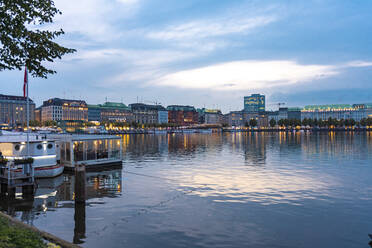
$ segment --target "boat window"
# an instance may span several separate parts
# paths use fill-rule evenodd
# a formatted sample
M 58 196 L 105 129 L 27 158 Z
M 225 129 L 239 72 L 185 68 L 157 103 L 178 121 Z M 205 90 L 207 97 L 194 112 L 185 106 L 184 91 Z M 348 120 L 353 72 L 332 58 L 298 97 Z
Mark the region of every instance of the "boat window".
M 53 144 L 48 144 L 47 148 L 48 146 L 48 149 L 52 149 L 53 148 Z
M 37 149 L 41 150 L 42 149 L 42 145 L 40 144 L 38 144 L 37 147 Z
M 15 145 L 14 149 L 17 151 L 21 150 L 20 149 L 20 145 L 18 144 L 16 145 Z

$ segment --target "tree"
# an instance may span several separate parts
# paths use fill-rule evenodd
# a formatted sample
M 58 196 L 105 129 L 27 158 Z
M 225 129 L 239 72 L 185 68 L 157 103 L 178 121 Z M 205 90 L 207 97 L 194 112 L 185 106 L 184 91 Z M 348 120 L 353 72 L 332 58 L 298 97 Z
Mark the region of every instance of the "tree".
M 30 120 L 29 125 L 32 127 L 36 127 L 41 126 L 41 123 L 39 121 L 35 120 Z
M 269 123 L 271 127 L 275 127 L 276 123 L 275 119 L 272 118 Z
M 302 121 L 302 125 L 304 126 L 308 126 L 309 124 L 309 120 L 306 118 L 305 117 Z
M 258 126 L 256 125 L 258 124 L 256 119 L 250 119 L 249 121 L 249 125 L 252 127 Z
M 56 14 L 62 14 L 54 5 L 53 0 L 0 0 L 0 71 L 5 70 L 12 70 L 16 69 L 21 70 L 23 66 L 27 66 L 28 70 L 32 76 L 46 78 L 48 74 L 53 74 L 57 72 L 47 68 L 41 62 L 53 62 L 56 58 L 60 59 L 63 55 L 77 51 L 75 50 L 61 46 L 52 40 L 65 33 L 62 29 L 55 31 L 49 31 L 44 29 L 45 25 L 52 23 L 53 19 Z
M 351 126 L 355 126 L 356 125 L 356 121 L 354 119 L 350 119 L 349 122 L 349 123 Z

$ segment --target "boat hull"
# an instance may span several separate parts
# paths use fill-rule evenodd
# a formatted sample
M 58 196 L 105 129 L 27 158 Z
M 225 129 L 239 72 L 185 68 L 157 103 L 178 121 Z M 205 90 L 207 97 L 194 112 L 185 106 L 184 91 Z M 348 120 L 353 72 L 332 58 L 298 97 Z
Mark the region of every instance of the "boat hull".
M 62 174 L 64 170 L 64 166 L 59 164 L 57 164 L 55 165 L 35 167 L 34 168 L 34 177 L 37 178 L 50 178 L 58 176 Z M 13 172 L 22 174 L 22 169 L 18 169 Z
M 35 178 L 47 178 L 54 177 L 58 176 L 62 174 L 64 169 L 64 166 L 59 164 L 55 164 L 57 165 L 38 167 L 34 168 L 34 172 Z

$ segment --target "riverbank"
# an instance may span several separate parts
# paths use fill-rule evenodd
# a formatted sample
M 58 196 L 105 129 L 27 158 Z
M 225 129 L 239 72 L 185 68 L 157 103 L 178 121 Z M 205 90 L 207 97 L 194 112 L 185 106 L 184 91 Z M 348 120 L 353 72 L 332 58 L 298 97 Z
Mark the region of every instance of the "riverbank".
M 0 211 L 0 248 L 6 247 L 13 248 L 21 248 L 25 247 L 30 248 L 54 248 L 58 247 L 63 248 L 78 248 L 79 246 L 72 244 L 57 237 L 51 234 L 41 231 L 34 227 L 28 225 L 5 214 Z M 48 241 L 49 243 L 45 242 Z
M 246 127 L 238 127 L 236 128 L 218 128 L 204 129 L 190 128 L 162 130 L 145 129 L 131 130 L 122 130 L 118 131 L 114 130 L 109 130 L 106 134 L 116 135 L 135 134 L 174 134 L 181 133 L 187 134 L 194 133 L 209 134 L 213 133 L 230 132 L 294 132 L 298 131 L 311 132 L 368 132 L 372 131 L 372 127 L 334 127 L 330 128 L 326 127 L 276 127 L 273 128 L 269 127 L 254 128 Z

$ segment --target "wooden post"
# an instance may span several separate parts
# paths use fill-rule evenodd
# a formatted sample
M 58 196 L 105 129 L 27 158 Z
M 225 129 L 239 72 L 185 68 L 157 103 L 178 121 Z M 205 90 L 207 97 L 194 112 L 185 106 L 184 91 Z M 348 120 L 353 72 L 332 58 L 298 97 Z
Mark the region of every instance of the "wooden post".
M 0 187 L 1 187 L 0 191 L 0 195 L 3 196 L 5 196 L 7 193 L 7 184 L 3 183 L 1 183 Z
M 16 188 L 17 187 L 12 187 L 8 185 L 7 186 L 7 192 L 8 198 L 14 199 L 15 198 Z
M 86 192 L 85 187 L 86 175 L 85 164 L 75 164 L 75 209 L 74 218 L 75 224 L 73 242 L 75 244 L 80 244 L 84 242 L 80 239 L 85 239 L 86 225 L 86 220 L 85 222 L 86 216 L 85 210 L 86 206 L 85 204 L 86 198 Z
M 34 194 L 34 185 L 25 185 L 23 186 L 22 187 L 22 197 L 25 198 L 32 198 Z
M 85 164 L 77 164 L 76 162 L 75 167 L 75 202 L 78 202 L 85 203 L 86 198 L 85 187 L 86 176 L 85 175 Z

